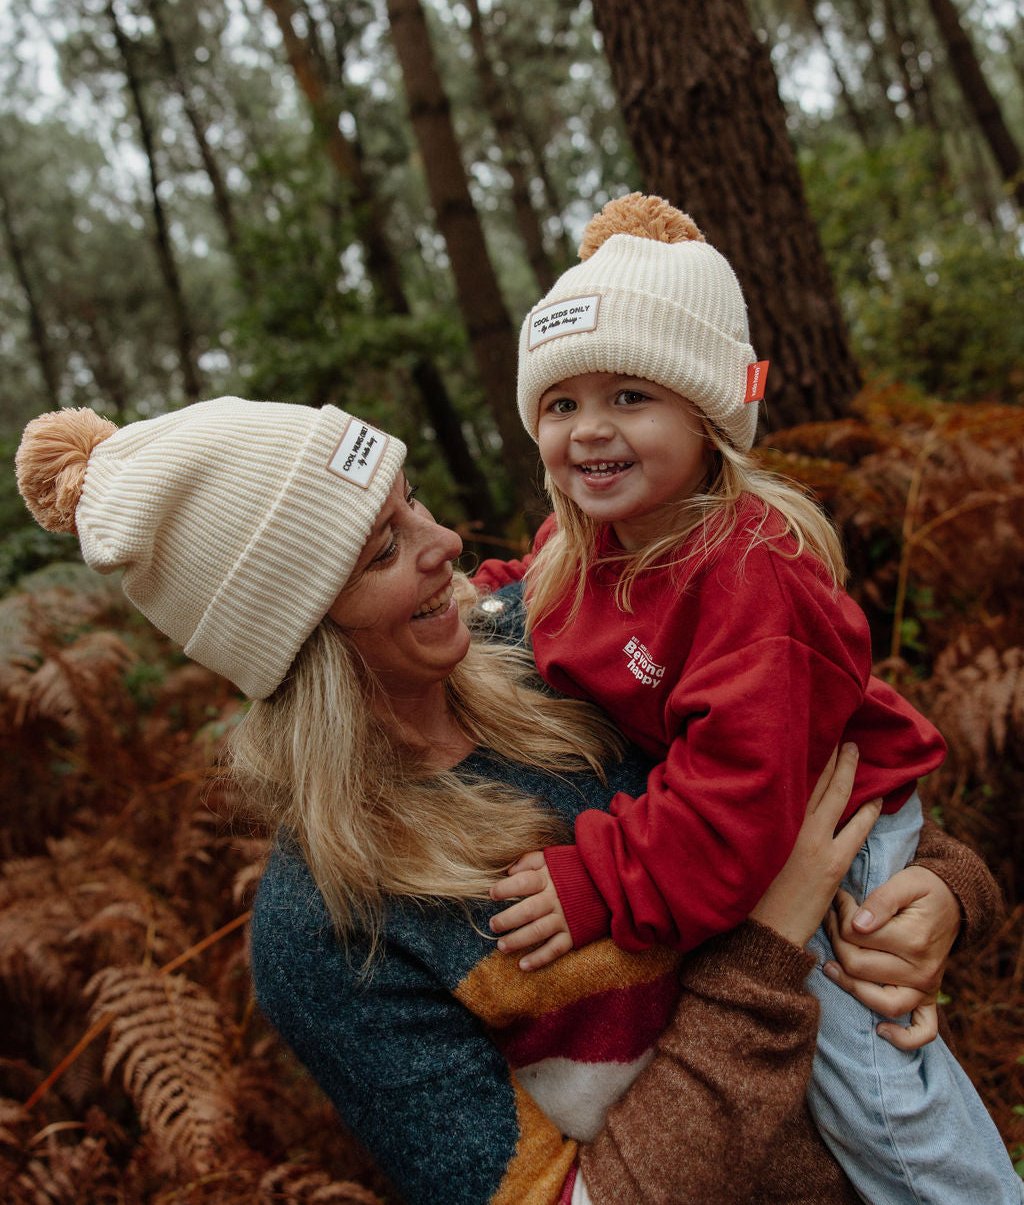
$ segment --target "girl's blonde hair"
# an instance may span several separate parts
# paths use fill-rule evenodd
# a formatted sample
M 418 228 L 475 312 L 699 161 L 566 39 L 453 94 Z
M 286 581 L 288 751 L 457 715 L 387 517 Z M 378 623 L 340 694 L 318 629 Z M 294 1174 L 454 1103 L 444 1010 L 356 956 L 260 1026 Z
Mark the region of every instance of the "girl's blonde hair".
M 352 640 L 327 617 L 305 642 L 287 679 L 269 699 L 254 702 L 228 744 L 229 772 L 242 788 L 248 808 L 271 827 L 282 826 L 296 839 L 343 942 L 358 932 L 369 940 L 371 958 L 379 947 L 387 898 L 467 900 L 487 898 L 489 887 L 521 853 L 567 837 L 567 827 L 543 805 L 499 783 L 428 769 L 426 753 L 397 742 L 378 714 L 382 700 Z M 468 654 L 445 683 L 449 708 L 474 745 L 519 763 L 560 774 L 588 768 L 601 777 L 604 761 L 621 755 L 621 740 L 609 722 L 588 704 L 550 696 L 537 689 L 532 659 L 519 649 L 473 640 Z M 459 574 L 459 593 L 468 602 L 476 592 Z
M 707 563 L 738 528 L 741 501 L 754 496 L 764 505 L 760 515 L 745 528 L 751 548 L 760 543 L 772 545 L 777 554 L 794 558 L 809 552 L 823 564 L 838 589 L 846 581 L 846 568 L 839 536 L 824 511 L 795 484 L 758 467 L 749 454 L 737 450 L 700 411 L 694 410 L 710 446 L 710 466 L 705 488 L 668 508 L 661 532 L 641 548 L 605 557 L 601 563 L 621 567 L 614 597 L 619 608 L 630 612 L 632 591 L 640 574 L 651 567 L 677 566 Z M 563 601 L 571 582 L 573 592 L 565 626 L 573 621 L 582 603 L 587 570 L 596 560 L 601 524 L 588 516 L 546 476 L 546 484 L 557 520 L 557 531 L 540 550 L 527 575 L 527 631 Z M 784 519 L 784 532 L 766 530 L 773 514 Z M 679 553 L 680 544 L 695 532 L 699 534 L 685 553 Z M 795 539 L 795 548 L 787 553 L 780 544 L 787 535 Z

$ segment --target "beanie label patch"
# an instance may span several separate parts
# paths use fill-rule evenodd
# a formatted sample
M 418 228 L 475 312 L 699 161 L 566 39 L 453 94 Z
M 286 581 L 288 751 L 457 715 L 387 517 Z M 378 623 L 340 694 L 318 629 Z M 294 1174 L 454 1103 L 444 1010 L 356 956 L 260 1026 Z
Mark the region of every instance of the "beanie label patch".
M 573 333 L 592 331 L 597 328 L 600 295 L 590 295 L 563 300 L 535 310 L 529 318 L 528 350 L 532 351 L 542 344 L 554 338 Z
M 349 423 L 327 467 L 329 471 L 365 490 L 370 486 L 390 438 L 382 432 L 353 417 Z
M 766 360 L 753 363 L 748 366 L 747 370 L 746 387 L 744 399 L 744 403 L 760 402 L 765 395 L 768 372 L 770 362 Z

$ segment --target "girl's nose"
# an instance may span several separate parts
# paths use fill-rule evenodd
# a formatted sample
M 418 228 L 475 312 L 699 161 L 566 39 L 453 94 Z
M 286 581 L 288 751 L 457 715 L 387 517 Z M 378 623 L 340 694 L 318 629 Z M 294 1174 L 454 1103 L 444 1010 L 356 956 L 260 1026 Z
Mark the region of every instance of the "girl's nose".
M 580 411 L 576 416 L 571 428 L 571 438 L 578 442 L 589 442 L 607 439 L 614 434 L 613 427 L 607 416 L 602 412 L 588 409 Z

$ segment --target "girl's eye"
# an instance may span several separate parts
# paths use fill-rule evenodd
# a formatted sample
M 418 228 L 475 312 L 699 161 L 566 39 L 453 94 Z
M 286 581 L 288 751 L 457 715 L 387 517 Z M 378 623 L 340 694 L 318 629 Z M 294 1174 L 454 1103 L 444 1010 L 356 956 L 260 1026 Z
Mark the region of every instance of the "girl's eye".
M 644 402 L 649 400 L 648 395 L 637 390 L 629 389 L 624 389 L 619 391 L 616 397 L 616 401 L 625 405 L 632 405 Z
M 560 414 L 567 414 L 572 412 L 576 409 L 576 404 L 571 398 L 556 398 L 546 404 L 545 409 L 547 413 Z
M 420 486 L 408 484 L 405 496 L 406 503 L 411 507 L 413 504 Z

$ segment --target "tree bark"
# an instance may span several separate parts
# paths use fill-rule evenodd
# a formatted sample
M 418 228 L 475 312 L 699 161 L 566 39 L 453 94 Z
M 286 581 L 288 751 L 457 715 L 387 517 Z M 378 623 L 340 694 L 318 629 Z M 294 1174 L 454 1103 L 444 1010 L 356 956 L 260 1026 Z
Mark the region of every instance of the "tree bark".
M 1019 207 L 1024 207 L 1024 163 L 1021 152 L 1007 125 L 1000 106 L 985 78 L 970 39 L 961 25 L 956 7 L 951 0 L 929 0 L 929 6 L 948 51 L 950 64 L 964 97 L 987 142 L 1001 174 Z
M 0 227 L 3 231 L 4 242 L 17 280 L 25 299 L 28 313 L 29 333 L 48 399 L 52 408 L 59 408 L 60 377 L 45 321 L 31 277 L 24 248 L 18 233 L 5 180 L 0 175 Z
M 770 360 L 768 427 L 839 417 L 859 388 L 860 378 L 815 225 L 809 211 L 767 48 L 758 43 L 743 0 L 717 0 L 699 5 L 680 0 L 595 0 L 594 8 L 630 136 L 649 191 L 661 194 L 690 213 L 735 269 L 747 298 L 753 344 L 759 357 Z
M 517 363 L 517 332 L 506 309 L 472 198 L 451 120 L 449 104 L 433 56 L 425 15 L 418 0 L 389 0 L 387 5 L 393 44 L 402 72 L 413 129 L 420 151 L 436 221 L 445 243 L 481 386 L 500 435 L 511 484 L 523 506 L 531 505 L 537 493 L 530 485 L 539 479 L 537 453 L 520 422 L 515 402 Z
M 511 201 L 518 229 L 526 251 L 528 260 L 541 293 L 548 293 L 557 275 L 546 249 L 541 222 L 530 195 L 530 182 L 516 133 L 514 118 L 493 64 L 477 0 L 466 0 L 471 22 L 470 30 L 476 68 L 484 104 L 494 129 L 503 164 L 512 181 Z
M 385 214 L 366 173 L 358 143 L 347 139 L 338 126 L 339 110 L 317 65 L 322 61 L 296 31 L 292 22 L 294 7 L 291 0 L 266 0 L 278 23 L 290 65 L 309 104 L 329 158 L 338 176 L 350 190 L 350 199 L 357 212 L 358 227 L 365 254 L 366 271 L 379 298 L 390 313 L 407 316 L 412 311 L 401 278 L 399 266 L 386 235 Z M 487 481 L 467 443 L 461 422 L 436 365 L 421 355 L 414 360 L 410 373 L 426 417 L 434 430 L 454 485 L 468 516 L 477 518 L 495 530 L 504 524 Z
M 131 47 L 117 17 L 113 0 L 107 0 L 106 9 L 121 58 L 130 95 L 140 130 L 140 135 L 148 167 L 157 256 L 168 294 L 174 319 L 180 365 L 186 398 L 194 403 L 200 395 L 199 373 L 195 355 L 195 340 L 174 253 L 166 216 L 159 194 L 160 178 L 155 155 L 155 141 L 143 100 L 141 82 L 135 69 Z

